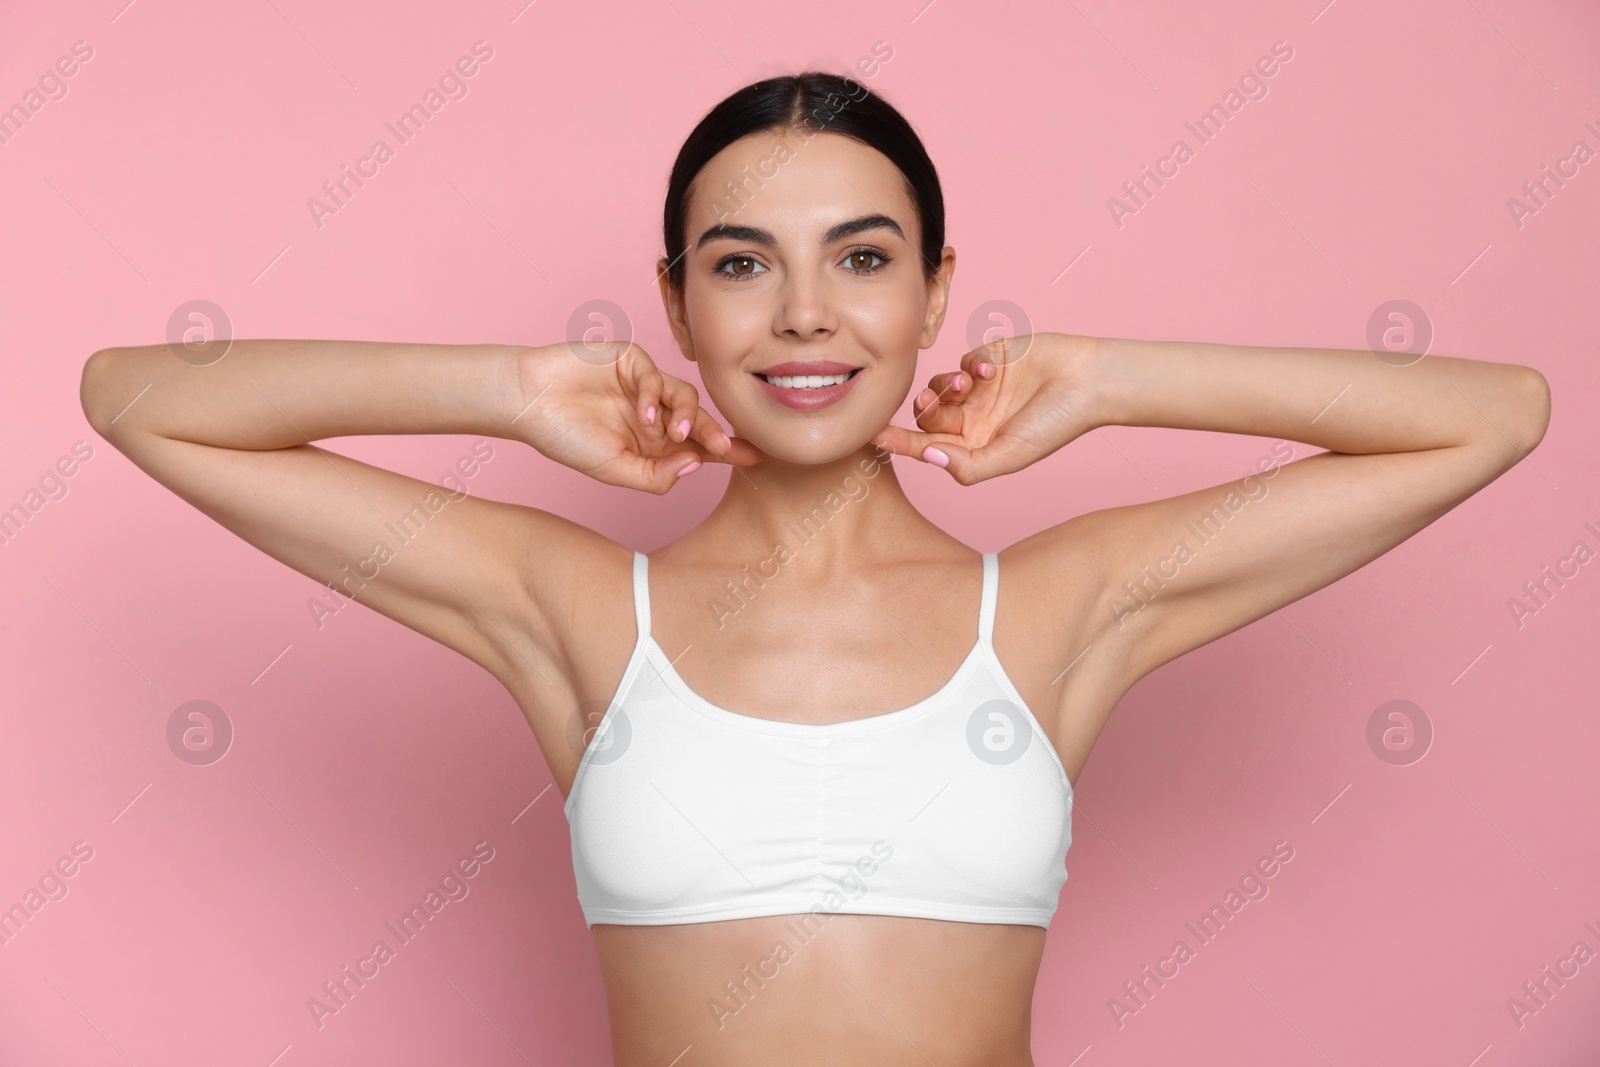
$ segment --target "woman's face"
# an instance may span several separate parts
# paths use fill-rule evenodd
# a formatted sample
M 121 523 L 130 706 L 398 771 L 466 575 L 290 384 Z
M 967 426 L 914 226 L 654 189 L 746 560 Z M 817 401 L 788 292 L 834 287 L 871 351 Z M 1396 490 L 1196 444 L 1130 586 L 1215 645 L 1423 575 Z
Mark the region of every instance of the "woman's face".
M 750 441 L 770 457 L 797 463 L 823 463 L 851 455 L 888 424 L 903 403 L 916 376 L 918 351 L 933 345 L 943 319 L 955 252 L 946 247 L 938 275 L 927 281 L 919 256 L 921 234 L 917 212 L 901 172 L 880 152 L 842 135 L 778 129 L 748 136 L 720 151 L 698 175 L 690 190 L 682 291 L 661 284 L 670 322 L 683 353 L 697 364 L 705 388 L 734 435 Z M 802 379 L 815 375 L 825 379 L 822 387 Z M 848 373 L 844 384 L 827 384 Z

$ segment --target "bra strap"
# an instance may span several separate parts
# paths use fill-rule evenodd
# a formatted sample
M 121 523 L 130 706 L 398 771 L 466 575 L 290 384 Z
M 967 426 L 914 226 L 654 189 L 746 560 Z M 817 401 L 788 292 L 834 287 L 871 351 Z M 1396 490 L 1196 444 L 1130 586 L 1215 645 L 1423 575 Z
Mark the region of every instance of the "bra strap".
M 633 589 L 637 634 L 637 642 L 641 643 L 650 633 L 650 621 L 651 617 L 648 581 L 648 557 L 643 553 L 635 551 L 633 561 Z
M 986 645 L 992 646 L 992 642 L 997 600 L 998 574 L 998 561 L 997 552 L 983 554 L 983 579 L 979 625 L 979 639 Z

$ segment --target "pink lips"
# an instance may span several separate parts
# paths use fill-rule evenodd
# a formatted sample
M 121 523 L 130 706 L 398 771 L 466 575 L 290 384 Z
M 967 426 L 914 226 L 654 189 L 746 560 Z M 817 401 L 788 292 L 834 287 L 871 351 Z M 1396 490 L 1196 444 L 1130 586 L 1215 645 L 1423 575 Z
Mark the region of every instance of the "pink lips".
M 780 388 L 765 380 L 761 375 L 765 374 L 779 377 L 810 375 L 829 376 L 848 373 L 858 368 L 834 361 L 790 361 L 772 366 L 755 375 L 762 390 L 776 401 L 794 410 L 815 411 L 832 405 L 847 395 L 860 375 L 854 373 L 846 381 L 830 387 L 810 389 Z

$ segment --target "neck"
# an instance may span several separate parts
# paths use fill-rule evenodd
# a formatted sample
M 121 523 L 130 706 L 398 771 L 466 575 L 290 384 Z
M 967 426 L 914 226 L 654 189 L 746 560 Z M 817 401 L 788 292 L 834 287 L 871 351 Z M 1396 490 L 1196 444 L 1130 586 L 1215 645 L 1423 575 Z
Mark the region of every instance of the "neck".
M 911 545 L 938 530 L 907 499 L 889 456 L 868 443 L 851 455 L 824 464 L 794 464 L 769 457 L 753 467 L 732 469 L 722 500 L 694 533 L 704 549 L 732 563 L 781 556 L 786 570 L 823 576 L 873 559 L 902 558 Z

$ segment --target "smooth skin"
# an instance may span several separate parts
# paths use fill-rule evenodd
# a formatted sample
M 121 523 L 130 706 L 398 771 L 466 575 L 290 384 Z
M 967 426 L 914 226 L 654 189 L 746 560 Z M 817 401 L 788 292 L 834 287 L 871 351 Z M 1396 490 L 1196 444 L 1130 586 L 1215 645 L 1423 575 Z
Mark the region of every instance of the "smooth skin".
M 943 324 L 956 256 L 948 247 L 931 282 L 918 264 L 919 220 L 899 172 L 879 152 L 835 134 L 754 134 L 720 152 L 695 183 L 683 290 L 660 284 L 672 333 L 736 436 L 703 409 L 697 387 L 659 370 L 640 346 L 454 346 L 277 340 L 240 341 L 214 365 L 191 367 L 160 346 L 100 350 L 84 366 L 81 401 L 92 426 L 146 472 L 250 543 L 314 579 L 332 583 L 388 536 L 381 526 L 441 489 L 307 443 L 356 434 L 444 433 L 508 437 L 608 484 L 664 494 L 694 462 L 730 467 L 721 501 L 695 529 L 651 554 L 652 632 L 691 687 L 717 706 L 760 718 L 823 724 L 897 710 L 938 691 L 977 640 L 980 555 L 924 518 L 906 498 L 886 450 L 921 461 L 931 443 L 959 486 L 1025 469 L 1099 425 L 1160 426 L 1260 435 L 1328 450 L 1190 494 L 1076 515 L 1002 550 L 995 648 L 1075 781 L 1118 699 L 1154 668 L 1334 582 L 1404 541 L 1515 465 L 1540 442 L 1550 418 L 1547 381 L 1530 367 L 1434 356 L 1397 368 L 1367 352 L 1144 341 L 1045 332 L 972 351 L 913 398 L 917 429 L 890 426 Z M 819 1064 L 1030 1067 L 1031 1004 L 1046 932 L 1037 927 L 839 914 L 802 947 L 783 931 L 784 916 L 665 927 L 598 925 L 592 931 L 608 996 L 615 1063 L 642 1067 Z M 502 681 L 525 715 L 564 797 L 601 708 L 616 690 L 635 640 L 629 548 L 546 510 L 466 496 L 450 502 L 353 597 L 470 658 Z M 852 394 L 821 412 L 795 412 L 767 398 L 752 371 L 806 357 L 863 366 Z M 736 616 L 709 607 L 780 541 L 852 473 L 863 486 Z M 1168 557 L 1190 523 L 1220 508 L 1227 525 L 1135 612 L 1125 586 Z M 797 151 L 723 224 L 747 229 L 699 237 L 719 219 L 714 192 L 768 158 L 780 135 Z M 796 953 L 730 1017 L 710 1007 L 783 937 Z M 825 241 L 835 226 L 877 215 L 883 222 Z

